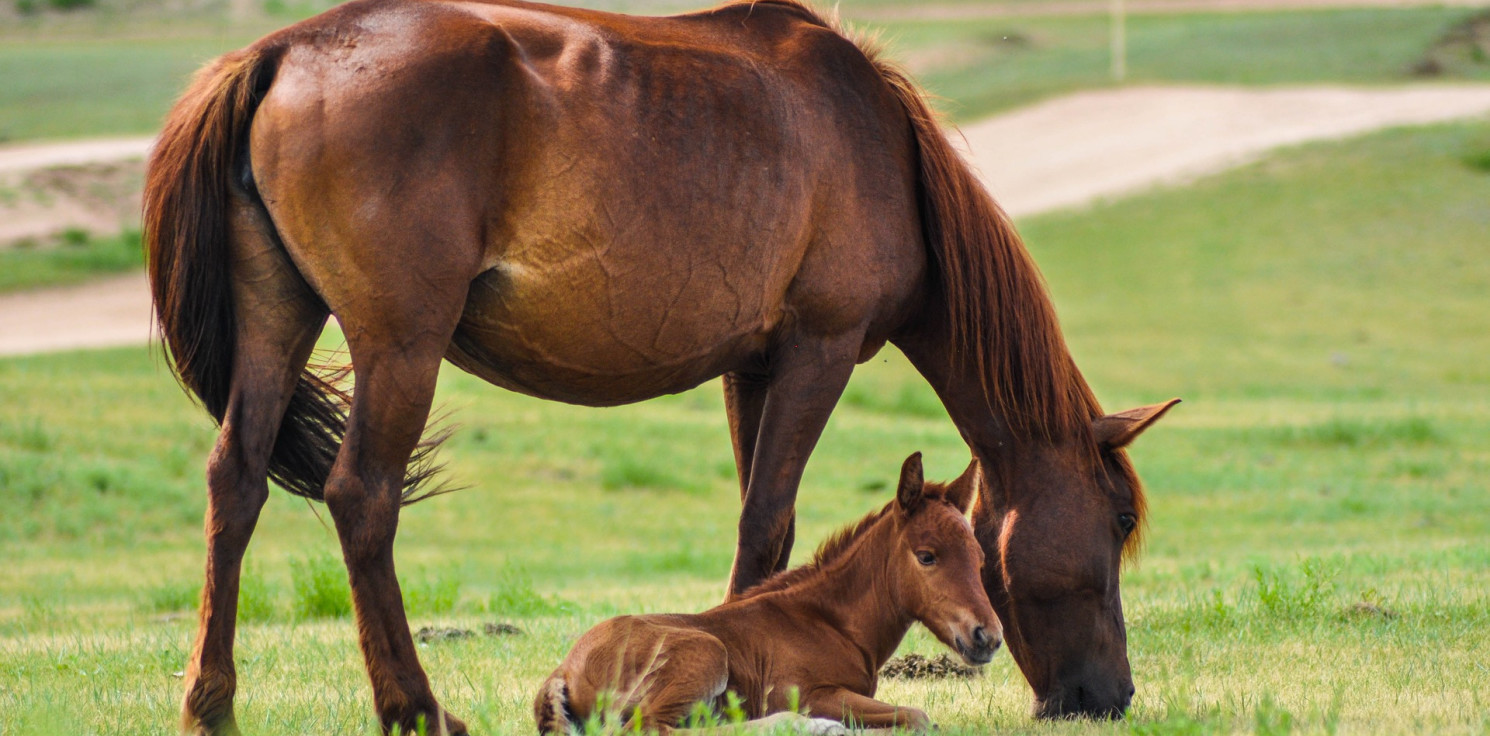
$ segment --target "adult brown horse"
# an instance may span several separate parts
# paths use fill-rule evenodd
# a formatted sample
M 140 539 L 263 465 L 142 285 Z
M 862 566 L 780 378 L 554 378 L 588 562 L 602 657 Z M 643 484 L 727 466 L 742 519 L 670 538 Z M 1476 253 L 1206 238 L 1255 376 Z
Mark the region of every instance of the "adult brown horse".
M 972 665 L 987 664 L 1000 644 L 1000 628 L 980 579 L 985 557 L 965 516 L 976 493 L 977 462 L 953 483 L 925 484 L 919 452 L 904 462 L 894 501 L 825 541 L 809 564 L 774 575 L 738 599 L 698 614 L 657 614 L 611 618 L 587 631 L 541 687 L 533 708 L 540 734 L 567 734 L 593 720 L 606 721 L 621 732 L 667 732 L 680 725 L 698 703 L 722 713 L 729 692 L 742 699 L 745 716 L 754 720 L 800 707 L 810 716 L 872 728 L 926 729 L 932 724 L 924 711 L 874 700 L 879 671 L 918 620 Z
M 435 701 L 409 635 L 391 555 L 399 508 L 430 473 L 417 459 L 442 358 L 503 388 L 596 407 L 643 400 L 722 375 L 743 498 L 731 596 L 785 567 L 792 544 L 795 494 L 806 462 L 854 366 L 893 340 L 936 390 L 985 472 L 974 524 L 989 556 L 985 584 L 1042 715 L 1120 715 L 1132 694 L 1118 584 L 1122 551 L 1135 548 L 1144 500 L 1123 448 L 1169 405 L 1104 416 L 1068 353 L 1038 272 L 1006 218 L 951 147 L 909 79 L 790 0 L 764 0 L 669 18 L 641 18 L 499 0 L 355 0 L 216 60 L 198 76 L 170 114 L 149 163 L 144 222 L 156 313 L 179 378 L 223 427 L 208 464 L 207 567 L 197 638 L 186 671 L 183 728 L 196 732 L 234 732 L 232 651 L 240 562 L 272 479 L 295 494 L 325 500 L 340 538 L 353 592 L 360 641 L 382 724 L 464 731 Z M 328 313 L 342 324 L 356 372 L 349 402 L 306 365 Z

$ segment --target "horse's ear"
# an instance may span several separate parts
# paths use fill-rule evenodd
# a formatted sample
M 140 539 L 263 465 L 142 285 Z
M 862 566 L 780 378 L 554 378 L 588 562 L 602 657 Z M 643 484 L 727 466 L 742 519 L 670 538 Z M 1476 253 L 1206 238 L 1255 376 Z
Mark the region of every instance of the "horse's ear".
M 897 503 L 905 513 L 911 513 L 917 510 L 922 503 L 924 496 L 924 479 L 921 452 L 915 452 L 907 458 L 902 467 L 897 493 Z
M 974 498 L 976 497 L 981 476 L 980 464 L 975 457 L 962 474 L 956 479 L 946 486 L 943 496 L 965 515 L 968 511 Z
M 1093 431 L 1095 439 L 1101 445 L 1111 449 L 1119 449 L 1127 446 L 1140 434 L 1153 424 L 1182 399 L 1176 398 L 1162 403 L 1144 406 L 1100 417 L 1093 421 Z

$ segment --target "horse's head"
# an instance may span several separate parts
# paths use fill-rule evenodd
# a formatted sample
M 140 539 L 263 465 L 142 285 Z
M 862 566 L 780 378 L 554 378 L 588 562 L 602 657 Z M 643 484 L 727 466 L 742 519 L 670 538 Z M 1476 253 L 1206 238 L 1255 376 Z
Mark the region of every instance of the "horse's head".
M 1178 400 L 1097 418 L 1087 438 L 1047 444 L 1029 443 L 1000 457 L 1002 467 L 984 469 L 983 492 L 973 514 L 979 539 L 989 558 L 983 579 L 1006 633 L 1011 653 L 1035 692 L 1035 716 L 1048 718 L 1078 716 L 1117 718 L 1123 715 L 1135 692 L 1126 651 L 1126 634 L 1118 581 L 1122 560 L 1137 549 L 1144 512 L 1143 494 L 1123 449 Z
M 977 467 L 975 462 L 958 480 L 946 485 L 924 483 L 920 452 L 904 461 L 892 513 L 896 530 L 889 565 L 890 574 L 905 609 L 970 664 L 980 665 L 989 661 L 1002 642 L 1002 630 L 989 601 L 981 579 L 984 556 L 965 513 L 977 491 Z

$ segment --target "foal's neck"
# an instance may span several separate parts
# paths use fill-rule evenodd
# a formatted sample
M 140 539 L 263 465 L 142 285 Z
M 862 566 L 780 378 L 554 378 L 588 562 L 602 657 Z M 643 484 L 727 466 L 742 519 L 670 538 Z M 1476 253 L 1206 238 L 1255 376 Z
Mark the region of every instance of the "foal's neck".
M 855 541 L 846 554 L 819 569 L 816 575 L 782 592 L 809 603 L 826 622 L 869 656 L 876 672 L 893 653 L 914 621 L 902 601 L 891 574 L 890 556 L 895 551 L 889 537 L 893 531 L 890 519 L 882 519 Z

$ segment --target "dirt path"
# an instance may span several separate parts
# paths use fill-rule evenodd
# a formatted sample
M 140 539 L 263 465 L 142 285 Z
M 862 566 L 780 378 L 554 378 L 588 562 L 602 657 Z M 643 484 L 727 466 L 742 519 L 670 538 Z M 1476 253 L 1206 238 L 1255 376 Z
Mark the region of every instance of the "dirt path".
M 1160 185 L 1173 185 L 1253 161 L 1271 149 L 1316 140 L 1344 137 L 1386 127 L 1417 125 L 1490 114 L 1490 85 L 1434 86 L 1393 88 L 1304 87 L 1260 89 L 1205 87 L 1134 87 L 1118 90 L 1086 92 L 1055 99 L 962 127 L 965 138 L 990 190 L 1012 215 L 1025 216 L 1132 193 Z
M 1422 124 L 1490 114 L 1490 85 L 1432 86 L 1393 89 L 1320 87 L 1253 89 L 1186 87 L 1141 87 L 1074 94 L 963 127 L 974 160 L 994 193 L 1013 215 L 1022 217 L 1189 180 L 1251 161 L 1275 147 L 1356 134 L 1385 127 Z M 0 355 L 144 343 L 150 333 L 150 308 L 143 275 L 135 274 L 68 288 L 0 296 Z M 49 147 L 51 156 L 74 156 L 93 150 L 96 164 L 117 150 L 88 143 Z M 26 155 L 13 148 L 0 151 L 0 168 Z M 139 157 L 138 146 L 117 155 Z

